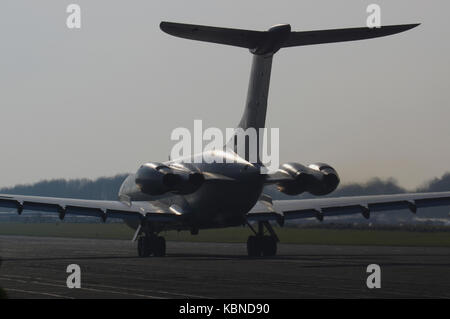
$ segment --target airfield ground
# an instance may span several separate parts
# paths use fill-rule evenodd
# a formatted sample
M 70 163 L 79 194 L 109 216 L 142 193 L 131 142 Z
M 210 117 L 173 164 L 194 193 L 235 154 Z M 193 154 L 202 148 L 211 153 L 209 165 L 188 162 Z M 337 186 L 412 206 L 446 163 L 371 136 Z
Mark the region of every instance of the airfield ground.
M 270 258 L 247 258 L 245 244 L 219 243 L 168 242 L 168 256 L 160 258 L 137 258 L 135 244 L 127 240 L 82 239 L 47 237 L 0 236 L 0 246 L 3 263 L 0 269 L 0 284 L 11 298 L 334 298 L 375 298 L 379 297 L 398 298 L 424 298 L 435 297 L 450 298 L 450 247 L 422 247 L 315 245 L 281 244 L 278 256 Z M 69 264 L 78 264 L 81 269 L 81 289 L 69 289 L 66 285 L 67 274 L 66 269 Z M 368 264 L 378 264 L 381 268 L 381 289 L 368 289 L 366 285 Z
M 408 246 L 425 246 L 450 247 L 450 231 L 413 231 L 391 230 L 368 230 L 348 229 L 298 228 L 285 227 L 275 229 L 282 243 L 291 244 L 348 245 Z M 85 238 L 110 239 L 119 239 L 128 240 L 133 237 L 133 230 L 123 224 L 115 223 L 95 223 L 91 224 L 83 223 L 7 223 L 1 222 L 0 227 L 0 235 L 35 236 Z M 249 228 L 235 227 L 225 229 L 201 230 L 199 235 L 194 236 L 187 232 L 168 231 L 163 234 L 168 241 L 209 242 L 232 243 L 245 243 L 250 233 Z
M 277 229 L 281 240 L 277 256 L 272 258 L 247 258 L 245 242 L 250 230 L 244 228 L 237 228 L 203 231 L 196 237 L 186 232 L 167 232 L 167 256 L 162 258 L 136 258 L 136 244 L 130 241 L 134 231 L 121 224 L 72 224 L 68 223 L 38 224 L 0 223 L 0 255 L 2 259 L 0 270 L 0 287 L 4 288 L 10 298 L 302 298 L 363 297 L 414 298 L 441 297 L 450 298 L 450 232 L 426 232 L 386 230 L 324 229 L 301 229 L 289 228 Z M 79 264 L 82 272 L 82 289 L 68 289 L 66 285 L 66 267 L 70 264 Z M 368 289 L 366 285 L 368 264 L 379 264 L 382 270 L 382 289 Z

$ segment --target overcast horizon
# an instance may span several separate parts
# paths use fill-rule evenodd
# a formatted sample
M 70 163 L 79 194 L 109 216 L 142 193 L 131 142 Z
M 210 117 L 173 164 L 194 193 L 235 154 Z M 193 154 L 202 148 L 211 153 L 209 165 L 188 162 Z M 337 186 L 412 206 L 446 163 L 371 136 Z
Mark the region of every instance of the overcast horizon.
M 0 188 L 58 178 L 94 178 L 135 171 L 144 161 L 166 161 L 174 142 L 170 140 L 170 132 L 177 127 L 193 128 L 194 119 L 202 119 L 205 127 L 234 127 L 241 117 L 246 97 L 251 58 L 247 50 L 174 38 L 158 30 L 160 20 L 258 30 L 265 30 L 277 23 L 289 23 L 295 31 L 365 26 L 367 4 L 380 4 L 382 24 L 422 23 L 419 27 L 403 33 L 380 39 L 283 49 L 274 56 L 266 126 L 280 128 L 280 162 L 326 162 L 335 167 L 343 183 L 364 182 L 373 177 L 393 178 L 403 187 L 413 189 L 450 170 L 449 124 L 450 24 L 448 17 L 450 2 L 436 0 L 431 4 L 420 1 L 367 1 L 353 0 L 340 3 L 333 1 L 258 1 L 213 3 L 205 0 L 186 3 L 181 1 L 138 1 L 131 3 L 101 0 L 43 1 L 37 2 L 18 0 L 0 3 L 0 32 L 2 39 L 0 83 L 1 90 L 0 145 L 1 149 Z M 81 6 L 82 29 L 70 30 L 65 26 L 66 6 L 74 2 Z

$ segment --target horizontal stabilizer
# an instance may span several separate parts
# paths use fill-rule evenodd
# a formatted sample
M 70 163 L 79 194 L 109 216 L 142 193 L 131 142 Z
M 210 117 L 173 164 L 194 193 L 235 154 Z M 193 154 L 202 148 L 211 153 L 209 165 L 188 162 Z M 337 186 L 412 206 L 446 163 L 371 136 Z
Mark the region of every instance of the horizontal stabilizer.
M 244 30 L 197 25 L 168 22 L 161 22 L 160 25 L 161 30 L 171 35 L 188 39 L 221 44 L 229 45 L 251 49 L 257 46 L 258 42 L 262 40 L 263 34 L 264 32 Z
M 167 22 L 161 22 L 160 26 L 161 30 L 171 35 L 188 39 L 215 43 L 240 47 L 249 49 L 252 53 L 260 55 L 268 54 L 272 54 L 283 47 L 289 47 L 328 43 L 359 40 L 386 36 L 402 32 L 414 28 L 420 24 L 414 24 L 383 26 L 379 28 L 370 28 L 366 27 L 311 31 L 291 32 L 290 25 L 278 25 L 271 28 L 267 31 L 255 31 L 186 24 Z
M 283 47 L 288 47 L 310 45 L 318 44 L 339 42 L 360 40 L 381 37 L 390 35 L 406 31 L 421 24 L 407 24 L 405 25 L 399 25 L 383 26 L 379 28 L 370 28 L 366 27 L 358 28 L 334 29 L 328 30 L 308 31 L 302 32 L 292 32 Z

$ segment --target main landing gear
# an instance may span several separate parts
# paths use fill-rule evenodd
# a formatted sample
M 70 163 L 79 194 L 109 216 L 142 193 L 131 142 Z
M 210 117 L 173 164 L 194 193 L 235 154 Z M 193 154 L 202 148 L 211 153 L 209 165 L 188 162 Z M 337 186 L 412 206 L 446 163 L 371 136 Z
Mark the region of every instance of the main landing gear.
M 166 242 L 164 237 L 155 235 L 154 233 L 150 235 L 140 236 L 138 239 L 138 257 L 148 257 L 152 255 L 156 257 L 160 257 L 165 256 L 166 252 Z
M 247 244 L 247 248 L 248 256 L 250 257 L 271 256 L 275 256 L 277 251 L 277 243 L 279 240 L 277 236 L 269 222 L 265 221 L 266 222 L 258 222 L 258 231 L 255 231 L 253 227 L 249 224 L 250 229 L 256 234 L 248 237 Z M 264 227 L 269 231 L 269 235 L 264 235 Z

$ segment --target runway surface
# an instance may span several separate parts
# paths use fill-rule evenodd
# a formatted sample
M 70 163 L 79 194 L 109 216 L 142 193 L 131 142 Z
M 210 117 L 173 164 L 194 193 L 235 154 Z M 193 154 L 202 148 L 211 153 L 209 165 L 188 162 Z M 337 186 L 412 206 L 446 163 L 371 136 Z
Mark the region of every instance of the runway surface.
M 3 260 L 0 269 L 0 285 L 7 291 L 9 298 L 334 298 L 371 297 L 408 298 L 450 297 L 450 248 L 396 247 L 279 245 L 279 256 L 265 259 L 251 259 L 246 256 L 245 244 L 167 242 L 168 256 L 161 258 L 136 258 L 136 245 L 129 241 L 111 240 L 0 236 L 0 254 Z M 66 267 L 70 264 L 78 264 L 81 268 L 81 289 L 69 289 L 66 285 Z M 368 289 L 366 285 L 367 274 L 366 269 L 369 264 L 381 265 L 381 289 Z

